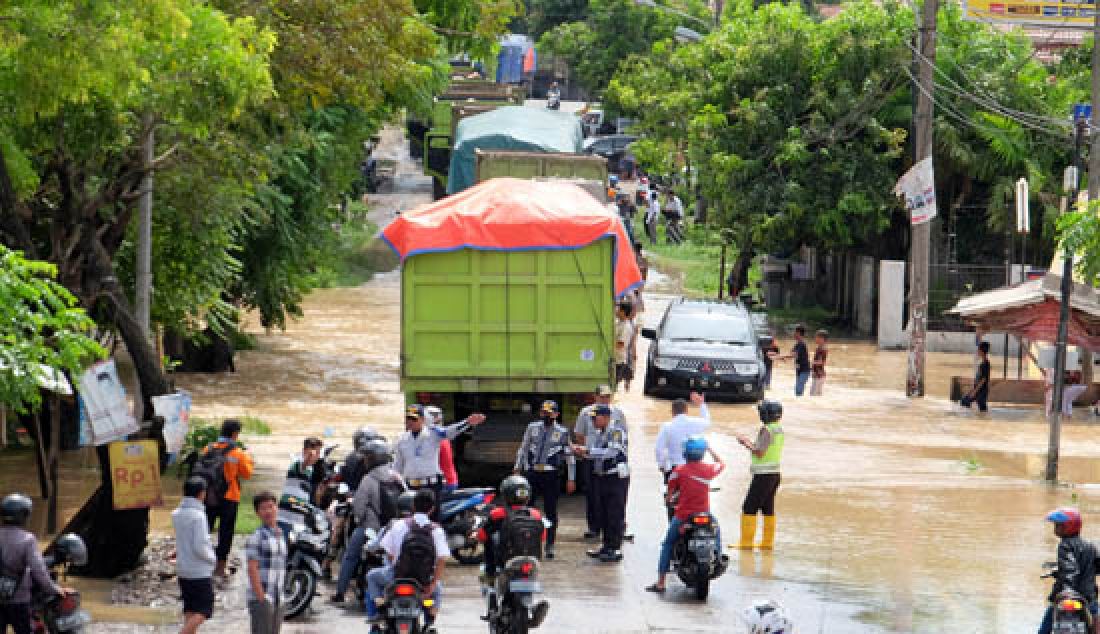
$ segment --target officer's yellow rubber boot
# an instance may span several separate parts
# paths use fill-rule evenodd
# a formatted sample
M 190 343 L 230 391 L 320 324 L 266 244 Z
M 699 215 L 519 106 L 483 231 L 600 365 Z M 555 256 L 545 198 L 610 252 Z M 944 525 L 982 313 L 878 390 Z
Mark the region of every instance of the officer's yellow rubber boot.
M 762 538 L 760 546 L 760 550 L 773 550 L 774 548 L 776 527 L 776 517 L 773 515 L 770 516 L 766 515 L 763 518 L 763 529 Z
M 753 515 L 742 515 L 741 524 L 740 540 L 738 544 L 737 548 L 741 550 L 753 550 L 754 546 L 757 523 L 757 517 L 754 513 Z

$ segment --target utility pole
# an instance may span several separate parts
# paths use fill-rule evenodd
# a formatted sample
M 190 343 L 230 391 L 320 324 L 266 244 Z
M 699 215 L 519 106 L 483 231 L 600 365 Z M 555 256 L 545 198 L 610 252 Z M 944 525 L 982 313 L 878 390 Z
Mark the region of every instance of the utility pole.
M 925 393 L 925 374 L 927 314 L 928 302 L 930 238 L 931 221 L 911 224 L 909 314 L 910 342 L 906 393 L 910 397 L 923 397 Z M 916 164 L 932 155 L 933 146 L 934 78 L 936 51 L 936 25 L 939 0 L 924 0 L 917 59 L 918 67 L 918 90 L 914 120 Z
M 139 199 L 136 255 L 135 317 L 144 331 L 146 338 L 151 340 L 150 314 L 151 310 L 152 278 L 151 264 L 152 240 L 153 165 L 154 157 L 154 117 L 150 114 L 145 114 L 141 122 L 144 134 L 141 151 L 144 173 L 141 184 L 141 198 Z
M 1090 145 L 1088 167 L 1088 199 L 1090 204 L 1100 198 L 1100 135 L 1094 134 L 1100 124 L 1094 111 L 1090 133 Z M 1091 103 L 1095 108 L 1100 102 L 1100 47 L 1093 46 L 1091 62 Z M 1082 383 L 1090 387 L 1094 379 L 1093 374 L 1093 355 L 1090 349 L 1082 347 L 1079 350 L 1079 359 L 1081 363 L 1082 377 Z M 1093 32 L 1094 42 L 1100 42 L 1100 11 L 1094 18 Z
M 1056 483 L 1057 479 L 1060 445 L 1060 431 L 1065 379 L 1069 317 L 1071 296 L 1073 283 L 1073 252 L 1067 248 L 1063 251 L 1063 267 L 1060 288 L 1060 303 L 1051 409 L 1049 420 L 1048 455 L 1045 475 L 1048 481 Z M 1090 107 L 1078 105 L 1074 110 L 1075 133 L 1074 138 L 1074 153 L 1073 184 L 1070 190 L 1070 210 L 1074 209 L 1078 201 L 1080 190 L 1080 177 L 1083 166 L 1082 157 L 1082 147 L 1089 125 Z

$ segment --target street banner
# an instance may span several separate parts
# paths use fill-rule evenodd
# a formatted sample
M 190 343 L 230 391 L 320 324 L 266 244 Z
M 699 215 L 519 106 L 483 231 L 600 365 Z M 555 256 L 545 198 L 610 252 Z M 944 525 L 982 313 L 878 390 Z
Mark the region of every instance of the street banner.
M 118 510 L 129 510 L 163 505 L 159 465 L 158 447 L 156 441 L 150 440 L 131 442 L 113 442 L 108 446 L 109 453 L 113 494 L 113 509 Z
M 911 224 L 920 224 L 929 221 L 937 215 L 936 199 L 932 158 L 928 157 L 916 164 L 900 178 L 894 189 L 896 195 L 904 197 L 906 208 L 909 212 L 911 217 Z
M 126 398 L 126 393 L 118 376 L 117 367 L 113 359 L 93 364 L 82 376 L 78 384 L 81 400 L 91 431 L 91 443 L 97 446 L 120 439 L 139 430 L 139 426 L 132 413 Z
M 962 5 L 965 19 L 990 23 L 1032 25 L 1058 29 L 1069 28 L 1092 28 L 1096 9 L 1095 0 L 1057 1 L 1011 0 L 963 0 Z
M 192 402 L 191 395 L 183 390 L 172 394 L 152 397 L 155 415 L 164 417 L 163 437 L 165 441 L 166 451 L 170 454 L 178 454 L 183 447 L 189 428 L 189 421 Z

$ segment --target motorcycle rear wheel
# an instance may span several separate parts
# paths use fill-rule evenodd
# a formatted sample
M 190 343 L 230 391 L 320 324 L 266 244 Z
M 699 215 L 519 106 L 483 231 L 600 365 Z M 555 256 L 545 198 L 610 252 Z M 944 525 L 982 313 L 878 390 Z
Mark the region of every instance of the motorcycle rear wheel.
M 710 577 L 704 574 L 697 576 L 694 587 L 694 593 L 696 598 L 701 601 L 705 601 L 709 593 Z
M 310 605 L 316 591 L 317 579 L 310 570 L 295 568 L 287 571 L 283 591 L 283 599 L 285 607 L 285 617 L 289 619 L 297 617 L 306 611 Z
M 464 546 L 458 548 L 452 549 L 452 555 L 456 561 L 464 565 L 474 565 L 482 563 L 484 559 L 483 545 L 476 541 L 472 541 L 467 538 Z M 460 521 L 458 522 L 465 526 L 473 526 L 475 511 L 467 511 Z
M 509 634 L 528 634 L 529 628 L 527 609 L 518 603 L 513 605 L 510 621 L 510 630 Z

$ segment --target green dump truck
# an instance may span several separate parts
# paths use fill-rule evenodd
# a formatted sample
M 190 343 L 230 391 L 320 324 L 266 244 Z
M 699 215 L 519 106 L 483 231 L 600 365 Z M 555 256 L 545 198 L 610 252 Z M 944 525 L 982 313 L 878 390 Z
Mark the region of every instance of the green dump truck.
M 485 251 L 468 249 L 416 255 L 405 260 L 402 276 L 402 345 L 401 384 L 408 403 L 436 404 L 443 409 L 449 422 L 481 410 L 490 421 L 455 441 L 456 462 L 463 480 L 496 475 L 513 464 L 526 424 L 537 418 L 538 405 L 546 398 L 560 402 L 564 421 L 573 421 L 598 384 L 610 384 L 612 376 L 611 347 L 614 329 L 613 298 L 613 240 L 609 237 L 577 250 Z
M 575 116 L 542 108 L 522 107 L 501 107 L 494 110 L 463 119 L 457 124 L 447 180 L 447 193 L 457 193 L 478 182 L 500 176 L 540 179 L 554 178 L 598 182 L 600 190 L 606 186 L 607 171 L 605 159 L 582 154 L 583 135 L 579 121 Z M 605 202 L 605 197 L 597 197 L 598 201 Z

